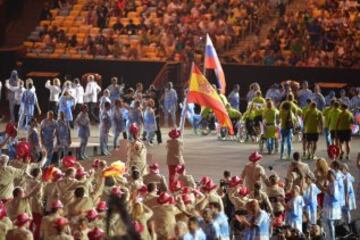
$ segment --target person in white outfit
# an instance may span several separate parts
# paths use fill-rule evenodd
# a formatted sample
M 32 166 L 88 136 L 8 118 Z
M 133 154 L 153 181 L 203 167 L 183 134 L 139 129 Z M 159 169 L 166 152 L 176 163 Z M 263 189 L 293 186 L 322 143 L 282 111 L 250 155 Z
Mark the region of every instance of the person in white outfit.
M 21 114 L 20 109 L 20 104 L 22 95 L 25 90 L 26 90 L 24 86 L 24 81 L 23 81 L 19 79 L 19 83 L 18 86 L 12 86 L 7 79 L 7 81 L 5 83 L 6 88 L 10 91 L 13 92 L 15 101 L 15 105 L 14 110 L 16 114 L 15 117 L 15 121 L 16 123 L 19 119 L 19 115 Z
M 45 87 L 50 90 L 49 103 L 49 110 L 54 112 L 55 115 L 57 112 L 58 105 L 59 101 L 59 96 L 61 92 L 60 84 L 61 86 L 60 79 L 58 78 L 54 78 L 51 85 L 51 81 L 49 80 L 45 83 Z
M 87 81 L 88 81 L 85 89 L 84 98 L 84 104 L 85 102 L 88 106 L 89 110 L 89 115 L 91 119 L 98 123 L 99 122 L 98 115 L 95 113 L 96 109 L 96 105 L 98 101 L 98 93 L 101 92 L 101 88 L 95 80 L 95 78 L 93 75 L 89 75 L 87 79 Z
M 75 116 L 80 113 L 81 106 L 83 105 L 84 101 L 84 89 L 80 82 L 79 78 L 75 78 L 73 82 L 73 87 L 75 94 Z
M 15 111 L 15 93 L 9 89 L 11 91 L 8 91 L 7 96 L 8 101 L 9 101 L 10 119 L 13 123 L 14 122 L 16 121 L 15 116 L 16 112 Z M 18 71 L 14 70 L 11 73 L 10 77 L 5 81 L 9 83 L 9 86 L 16 87 L 18 87 L 19 83 Z

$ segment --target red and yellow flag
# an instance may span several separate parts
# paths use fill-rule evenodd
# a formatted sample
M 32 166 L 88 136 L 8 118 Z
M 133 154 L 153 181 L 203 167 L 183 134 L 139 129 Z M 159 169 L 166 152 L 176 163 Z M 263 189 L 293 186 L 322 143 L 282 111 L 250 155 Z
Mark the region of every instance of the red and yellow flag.
M 197 66 L 193 63 L 192 71 L 190 76 L 189 93 L 188 91 L 187 102 L 190 103 L 195 103 L 205 107 L 208 107 L 212 109 L 217 119 L 221 125 L 228 128 L 230 134 L 233 135 L 233 130 L 232 123 L 224 106 L 217 92 L 201 72 Z

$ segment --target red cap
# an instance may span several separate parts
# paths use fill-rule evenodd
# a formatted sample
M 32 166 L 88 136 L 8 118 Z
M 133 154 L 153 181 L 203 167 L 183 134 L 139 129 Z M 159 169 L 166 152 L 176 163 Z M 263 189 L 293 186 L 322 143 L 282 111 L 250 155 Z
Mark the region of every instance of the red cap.
M 115 186 L 114 188 L 113 186 L 111 193 L 116 196 L 120 198 L 121 198 L 124 193 L 120 188 Z
M 129 131 L 131 135 L 135 137 L 136 136 L 137 136 L 139 132 L 139 128 L 137 124 L 136 123 L 132 123 L 130 126 Z
M 182 194 L 182 199 L 185 205 L 186 204 L 191 204 L 193 199 L 192 198 L 190 194 Z
M 200 182 L 201 185 L 205 185 L 212 180 L 208 177 L 206 176 L 202 176 L 204 177 L 201 177 Z
M 52 173 L 52 177 L 53 181 L 56 181 L 65 175 L 61 172 L 62 171 L 58 169 L 56 170 Z
M 98 168 L 100 164 L 100 159 L 95 159 L 92 164 L 93 169 L 94 168 Z
M 99 216 L 98 212 L 94 209 L 92 209 L 88 211 L 87 212 L 86 216 L 89 222 L 91 222 L 97 219 Z
M 96 210 L 99 212 L 103 212 L 107 210 L 108 209 L 107 204 L 105 201 L 100 201 L 97 205 Z
M 149 191 L 148 190 L 146 185 L 142 185 L 138 190 L 138 192 L 140 192 L 141 194 L 145 194 Z
M 253 152 L 249 157 L 249 160 L 253 162 L 256 162 L 262 159 L 263 156 L 259 153 L 256 151 L 257 152 Z
M 75 166 L 76 158 L 73 156 L 66 156 L 62 159 L 62 163 L 65 168 L 75 167 L 73 166 Z
M 97 227 L 96 227 L 93 229 L 89 232 L 88 231 L 87 237 L 88 235 L 89 240 L 100 240 L 105 236 L 105 232 L 101 229 Z
M 63 208 L 64 207 L 61 201 L 60 200 L 56 200 L 52 202 L 51 207 L 52 209 L 56 209 Z
M 22 226 L 31 220 L 29 216 L 27 215 L 29 214 L 23 213 L 21 214 L 20 214 L 16 217 L 15 224 L 17 226 Z
M 6 134 L 10 136 L 11 137 L 15 137 L 17 134 L 17 129 L 15 124 L 11 123 L 7 123 L 5 129 Z
M 184 165 L 178 164 L 180 165 L 177 165 L 175 170 L 177 174 L 183 174 L 185 171 L 185 165 Z
M 241 196 L 243 196 L 243 197 L 248 195 L 249 193 L 250 195 L 250 190 L 246 187 L 242 187 L 238 190 L 238 194 Z
M 80 178 L 86 175 L 86 173 L 83 168 L 78 168 L 76 171 L 76 178 Z
M 16 149 L 17 157 L 20 158 L 28 157 L 30 153 L 30 144 L 28 142 L 24 141 L 21 141 L 16 145 Z
M 159 169 L 159 164 L 155 163 L 151 165 L 150 164 L 149 168 L 151 172 L 155 174 L 159 174 L 160 170 Z
M 170 203 L 174 200 L 172 200 L 172 196 L 165 192 L 162 192 L 157 199 L 157 202 L 162 205 L 168 203 Z
M 184 194 L 188 194 L 192 192 L 192 188 L 191 188 L 187 186 L 186 186 L 184 187 L 183 188 L 182 193 Z
M 175 180 L 177 181 L 173 182 L 171 190 L 172 188 L 173 191 L 177 191 L 181 190 L 181 189 L 183 186 L 182 182 L 179 180 Z
M 168 134 L 171 139 L 176 139 L 180 137 L 181 136 L 181 132 L 180 131 L 176 129 L 172 129 L 169 133 L 170 134 Z
M 204 186 L 204 190 L 208 192 L 209 192 L 217 188 L 217 186 L 212 180 L 210 181 Z
M 242 179 L 241 178 L 237 176 L 233 176 L 230 181 L 229 183 L 229 187 L 234 187 L 241 183 L 242 183 Z
M 69 222 L 67 218 L 62 217 L 58 217 L 54 222 L 55 227 L 58 228 L 62 227 L 69 224 Z

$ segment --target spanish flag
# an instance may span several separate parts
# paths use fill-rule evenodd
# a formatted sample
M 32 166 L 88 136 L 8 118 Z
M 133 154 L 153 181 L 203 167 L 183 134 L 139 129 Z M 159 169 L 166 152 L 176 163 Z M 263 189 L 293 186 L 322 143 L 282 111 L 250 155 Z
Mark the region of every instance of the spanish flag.
M 230 134 L 233 135 L 233 130 L 232 123 L 224 106 L 217 92 L 201 72 L 197 66 L 193 62 L 192 71 L 190 77 L 189 89 L 187 99 L 187 103 L 195 103 L 201 105 L 199 106 L 207 107 L 211 108 L 220 124 L 228 128 Z
M 206 38 L 205 57 L 205 61 L 204 59 L 205 65 L 205 69 L 209 69 L 214 70 L 218 83 L 219 88 L 221 89 L 221 93 L 225 95 L 226 86 L 225 75 L 216 51 L 209 35 L 207 34 Z

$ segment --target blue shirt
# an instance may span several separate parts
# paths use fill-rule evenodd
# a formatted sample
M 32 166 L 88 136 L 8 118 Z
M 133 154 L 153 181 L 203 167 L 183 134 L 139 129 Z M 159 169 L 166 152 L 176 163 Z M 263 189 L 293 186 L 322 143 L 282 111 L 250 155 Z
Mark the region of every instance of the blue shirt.
M 109 95 L 111 101 L 113 102 L 118 99 L 119 99 L 122 93 L 123 87 L 123 85 L 120 85 L 116 84 L 115 86 L 111 84 L 107 89 L 108 89 L 110 93 L 110 97 Z
M 304 108 L 307 104 L 307 102 L 305 102 L 309 99 L 312 99 L 312 95 L 313 95 L 312 91 L 308 89 L 303 89 L 298 92 L 298 103 L 301 108 Z
M 170 89 L 165 91 L 164 100 L 164 108 L 167 110 L 175 108 L 176 109 L 178 98 L 176 91 L 174 89 Z
M 320 190 L 314 183 L 311 183 L 309 187 L 308 187 L 304 193 L 303 197 L 306 205 L 308 206 L 312 206 L 317 207 L 318 204 L 317 199 L 317 195 L 322 192 Z
M 207 240 L 214 240 L 219 238 L 220 236 L 220 229 L 219 225 L 215 222 L 210 223 L 206 223 L 203 221 L 201 225 L 204 232 Z
M 268 240 L 270 237 L 270 219 L 268 213 L 263 210 L 260 210 L 260 211 L 256 217 L 254 223 L 256 226 L 253 230 L 251 239 L 256 240 Z
M 207 240 L 206 237 L 205 233 L 201 230 L 203 229 L 199 229 L 193 234 L 189 232 L 184 235 L 183 240 Z
M 238 91 L 232 91 L 228 97 L 229 102 L 231 106 L 232 107 L 238 110 L 239 110 L 240 106 L 240 95 Z
M 214 222 L 218 224 L 220 229 L 220 237 L 226 238 L 230 236 L 229 233 L 230 233 L 229 228 L 228 218 L 224 212 L 219 212 L 214 218 Z
M 72 108 L 74 104 L 74 99 L 70 98 L 71 97 L 62 96 L 59 100 L 59 104 L 58 115 L 60 115 L 60 112 L 64 112 L 65 116 L 65 120 L 70 121 L 74 120 L 73 119 Z
M 57 128 L 58 140 L 58 144 L 62 146 L 69 146 L 70 144 L 71 139 L 70 138 L 70 132 L 69 123 L 65 121 L 61 120 L 58 120 L 57 123 Z
M 29 116 L 33 116 L 34 114 L 35 105 L 37 102 L 37 98 L 35 93 L 31 90 L 26 90 L 22 95 L 20 103 L 21 103 L 21 108 L 24 115 Z
M 269 98 L 270 99 L 274 102 L 277 103 L 275 102 L 280 102 L 283 96 L 279 89 L 272 89 L 270 88 L 266 93 L 265 98 Z
M 124 131 L 125 127 L 125 123 L 122 110 L 120 109 L 114 108 L 112 111 L 112 122 L 114 127 L 114 131 L 117 133 Z
M 317 104 L 317 108 L 320 110 L 323 110 L 326 105 L 326 102 L 324 96 L 320 93 L 313 93 L 312 98 L 311 96 L 311 100 L 312 100 Z
M 57 124 L 55 120 L 51 120 L 45 119 L 41 122 L 41 133 L 45 145 L 52 145 L 54 141 L 55 137 L 55 132 L 57 128 Z
M 90 120 L 88 114 L 89 113 L 80 112 L 76 119 L 76 123 L 78 127 L 78 135 L 79 137 L 85 139 L 83 138 L 88 138 L 90 135 Z
M 344 174 L 340 171 L 336 171 L 336 182 L 338 187 L 339 195 L 339 199 L 338 199 L 341 206 L 345 206 L 345 192 L 344 179 L 345 181 Z
M 110 111 L 104 110 L 101 112 L 100 123 L 100 132 L 108 132 L 110 130 L 112 122 L 110 114 Z

